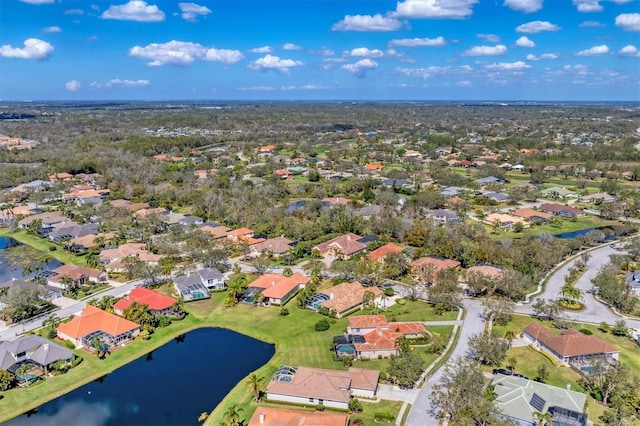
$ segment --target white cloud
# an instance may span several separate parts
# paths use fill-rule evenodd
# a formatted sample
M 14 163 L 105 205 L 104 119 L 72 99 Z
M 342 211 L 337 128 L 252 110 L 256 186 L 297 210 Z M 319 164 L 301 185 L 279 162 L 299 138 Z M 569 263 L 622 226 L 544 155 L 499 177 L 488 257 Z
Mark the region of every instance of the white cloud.
M 380 14 L 374 15 L 346 15 L 343 20 L 340 21 L 332 26 L 332 31 L 345 31 L 376 32 L 393 31 L 400 29 L 402 25 L 401 22 L 396 19 L 388 17 L 384 17 Z
M 81 83 L 75 80 L 71 80 L 71 81 L 65 83 L 65 86 L 66 90 L 73 92 L 74 92 L 80 89 L 81 87 Z
M 530 61 L 549 60 L 557 59 L 559 57 L 557 54 L 551 53 L 547 53 L 543 54 L 538 57 L 532 54 L 526 55 L 526 59 Z
M 257 71 L 266 71 L 271 70 L 283 73 L 288 73 L 290 68 L 294 67 L 303 66 L 304 64 L 303 62 L 290 59 L 282 59 L 276 56 L 268 54 L 252 62 L 248 66 L 248 68 Z
M 533 21 L 521 25 L 516 28 L 516 31 L 521 33 L 532 34 L 538 33 L 544 31 L 557 31 L 561 28 L 547 21 Z
M 603 6 L 599 4 L 599 0 L 573 0 L 573 4 L 576 6 L 578 11 L 584 13 L 599 12 L 603 10 Z
M 361 48 L 356 48 L 352 49 L 349 53 L 350 56 L 361 57 L 380 57 L 384 55 L 382 51 L 375 49 L 372 50 L 365 47 L 359 47 Z
M 469 75 L 473 70 L 472 66 L 467 65 L 456 67 L 448 66 L 442 67 L 436 66 L 432 66 L 424 68 L 397 68 L 396 72 L 408 77 L 426 79 L 436 76 L 447 75 Z
M 84 11 L 81 9 L 70 9 L 64 11 L 64 14 L 71 15 L 84 15 Z
M 471 81 L 466 80 L 462 80 L 455 83 L 460 87 L 468 87 L 472 86 L 472 85 Z
M 506 46 L 502 45 L 498 45 L 494 46 L 475 46 L 470 49 L 466 50 L 464 53 L 465 56 L 491 56 L 502 55 L 506 54 L 507 50 Z
M 0 46 L 0 57 L 27 59 L 42 61 L 49 59 L 54 48 L 50 43 L 36 38 L 28 38 L 23 43 L 23 47 L 13 47 L 10 45 L 4 45 Z
M 596 56 L 608 54 L 610 50 L 608 46 L 606 45 L 599 45 L 577 52 L 576 55 L 579 56 Z
M 522 61 L 515 61 L 517 62 L 508 63 L 502 62 L 490 64 L 485 65 L 485 68 L 492 70 L 504 70 L 508 71 L 515 70 L 521 70 L 531 68 L 531 66 Z
M 477 34 L 477 37 L 481 39 L 485 40 L 492 43 L 499 43 L 501 40 L 502 39 L 498 36 L 494 34 Z
M 307 85 L 299 86 L 291 85 L 287 86 L 283 86 L 279 89 L 282 91 L 301 90 L 323 90 L 328 89 L 328 87 L 309 84 Z
M 353 64 L 346 64 L 340 67 L 344 70 L 359 78 L 364 78 L 367 72 L 378 68 L 378 63 L 367 58 L 360 60 Z
M 521 47 L 531 48 L 535 47 L 535 43 L 527 37 L 526 36 L 522 36 L 515 42 L 516 46 Z
M 581 28 L 585 28 L 589 27 L 600 28 L 605 27 L 605 24 L 602 23 L 598 21 L 594 21 L 590 20 L 592 21 L 586 21 L 582 22 L 579 26 Z
M 303 47 L 292 43 L 285 43 L 282 48 L 285 50 L 301 50 L 302 48 Z
M 103 19 L 126 20 L 141 22 L 161 22 L 165 20 L 165 14 L 155 5 L 148 5 L 145 1 L 139 0 L 132 0 L 127 3 L 120 5 L 111 5 L 107 10 L 102 13 L 101 18 Z
M 200 16 L 206 16 L 212 12 L 209 8 L 192 2 L 188 2 L 184 3 L 180 2 L 178 5 L 181 11 L 181 17 L 185 20 L 189 22 L 197 22 L 197 18 Z
M 273 49 L 269 46 L 261 46 L 263 47 L 253 48 L 248 51 L 251 53 L 257 53 L 261 54 L 268 53 L 272 53 L 273 51 Z
M 267 86 L 254 86 L 250 87 L 238 87 L 238 90 L 245 91 L 271 91 L 275 90 L 275 87 Z
M 95 81 L 90 84 L 90 87 L 94 89 L 106 87 L 107 88 L 113 88 L 118 87 L 127 88 L 142 87 L 150 85 L 150 80 L 130 80 L 112 79 L 104 83 L 102 83 Z
M 62 29 L 60 27 L 56 26 L 50 26 L 43 29 L 44 34 L 45 33 L 58 33 L 62 32 Z
M 633 45 L 628 45 L 624 47 L 618 52 L 620 56 L 640 57 L 640 51 Z
M 640 31 L 640 13 L 629 13 L 625 14 L 621 14 L 616 17 L 615 24 L 621 28 L 626 31 Z
M 512 9 L 512 10 L 521 11 L 525 13 L 532 13 L 542 9 L 543 5 L 543 0 L 505 0 L 503 6 L 506 6 Z
M 441 36 L 434 38 L 423 38 L 401 39 L 396 39 L 392 40 L 387 44 L 390 46 L 415 47 L 438 47 L 446 45 L 445 39 Z
M 433 0 L 406 0 L 403 2 L 397 2 L 396 11 L 390 15 L 399 18 L 417 19 L 426 18 L 449 19 L 460 19 L 465 18 L 473 14 L 472 6 L 478 2 L 478 0 L 455 0 L 451 1 Z
M 138 46 L 134 46 L 129 50 L 128 55 L 132 57 L 151 60 L 148 64 L 150 66 L 157 66 L 168 65 L 185 66 L 189 65 L 198 59 L 201 60 L 221 62 L 225 64 L 231 64 L 237 62 L 244 57 L 239 51 L 222 49 L 208 48 L 196 43 L 171 40 L 170 42 L 159 44 L 155 42 L 144 47 Z
M 55 3 L 53 2 L 56 0 L 20 0 L 21 2 L 34 5 L 49 4 Z

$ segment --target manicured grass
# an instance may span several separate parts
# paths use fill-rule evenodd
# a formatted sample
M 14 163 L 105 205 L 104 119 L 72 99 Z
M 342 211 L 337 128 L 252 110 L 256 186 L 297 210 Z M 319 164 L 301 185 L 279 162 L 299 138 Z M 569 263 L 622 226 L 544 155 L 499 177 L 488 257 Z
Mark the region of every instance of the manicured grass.
M 364 421 L 364 425 L 373 425 L 377 424 L 384 425 L 390 424 L 391 425 L 395 424 L 395 420 L 402 406 L 402 402 L 396 401 L 389 401 L 383 400 L 377 403 L 372 403 L 362 400 L 363 412 L 351 416 L 350 420 L 361 419 Z M 380 420 L 376 420 L 376 413 L 389 413 L 394 415 L 395 417 L 393 421 L 388 422 Z
M 455 320 L 458 314 L 457 310 L 453 311 L 448 311 L 441 315 L 437 315 L 433 306 L 422 301 L 412 301 L 405 298 L 405 305 L 395 304 L 383 310 L 381 309 L 376 310 L 366 309 L 355 313 L 352 315 L 369 315 L 377 313 L 386 316 L 389 321 L 405 322 L 412 321 L 446 321 Z
M 593 228 L 611 226 L 621 223 L 617 221 L 606 220 L 596 216 L 589 215 L 580 217 L 575 220 L 565 219 L 560 219 L 561 221 L 559 225 L 546 224 L 544 225 L 535 225 L 524 232 L 532 233 L 535 235 L 545 232 L 553 234 L 557 234 L 576 231 Z
M 28 245 L 41 251 L 65 264 L 70 264 L 80 266 L 87 266 L 85 258 L 81 256 L 77 256 L 68 252 L 60 246 L 53 243 L 52 241 L 29 234 L 23 228 L 12 233 L 7 229 L 0 229 L 0 236 L 6 236 L 11 237 L 24 244 Z M 50 251 L 48 247 L 55 246 L 58 248 L 54 251 Z

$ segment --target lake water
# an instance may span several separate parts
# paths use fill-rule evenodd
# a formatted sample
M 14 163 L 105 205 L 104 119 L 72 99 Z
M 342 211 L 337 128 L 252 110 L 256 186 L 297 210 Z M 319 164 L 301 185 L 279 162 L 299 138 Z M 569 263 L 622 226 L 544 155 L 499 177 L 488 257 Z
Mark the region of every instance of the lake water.
M 12 279 L 12 278 L 19 279 L 28 279 L 34 276 L 35 272 L 25 276 L 23 274 L 23 266 L 11 262 L 8 257 L 9 251 L 5 251 L 8 249 L 13 252 L 20 249 L 21 243 L 10 237 L 4 237 L 0 237 L 0 283 L 3 283 Z M 52 258 L 49 262 L 40 264 L 41 270 L 54 269 L 62 265 L 62 263 Z
M 555 235 L 556 238 L 561 239 L 570 239 L 588 235 L 591 231 L 601 231 L 605 228 L 590 228 L 586 229 L 558 234 Z M 606 237 L 602 240 L 600 242 L 617 240 L 615 235 L 611 235 Z
M 146 356 L 122 367 L 100 380 L 92 382 L 39 407 L 35 414 L 21 416 L 7 422 L 6 426 L 54 426 L 93 426 L 198 425 L 197 419 L 202 412 L 210 412 L 238 382 L 254 370 L 265 364 L 275 353 L 274 346 L 225 329 L 217 328 L 204 328 L 187 333 L 181 343 L 175 339 Z

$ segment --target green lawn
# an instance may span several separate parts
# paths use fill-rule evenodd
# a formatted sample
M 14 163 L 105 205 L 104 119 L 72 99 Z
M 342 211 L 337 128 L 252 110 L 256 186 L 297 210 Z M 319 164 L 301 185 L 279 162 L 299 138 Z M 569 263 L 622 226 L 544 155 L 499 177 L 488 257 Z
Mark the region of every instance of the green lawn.
M 5 228 L 0 229 L 0 236 L 6 236 L 11 237 L 22 243 L 37 249 L 65 264 L 70 264 L 80 266 L 87 266 L 85 258 L 81 256 L 77 256 L 65 250 L 60 246 L 47 239 L 42 238 L 29 234 L 23 229 L 12 232 Z M 49 250 L 50 246 L 55 246 L 57 250 L 53 251 Z
M 369 315 L 377 313 L 385 315 L 389 321 L 401 322 L 416 321 L 449 321 L 457 319 L 458 311 L 447 311 L 442 315 L 438 315 L 432 305 L 430 305 L 422 301 L 412 301 L 405 298 L 405 305 L 395 304 L 383 310 L 375 310 L 365 309 L 352 314 L 355 315 Z
M 396 420 L 387 422 L 382 420 L 376 420 L 376 414 L 385 413 L 392 414 L 396 419 L 402 406 L 402 402 L 394 401 L 386 401 L 384 400 L 377 403 L 362 402 L 363 408 L 363 413 L 355 414 L 350 417 L 351 421 L 358 419 L 363 420 L 365 425 L 373 425 L 377 424 L 382 425 L 394 425 Z

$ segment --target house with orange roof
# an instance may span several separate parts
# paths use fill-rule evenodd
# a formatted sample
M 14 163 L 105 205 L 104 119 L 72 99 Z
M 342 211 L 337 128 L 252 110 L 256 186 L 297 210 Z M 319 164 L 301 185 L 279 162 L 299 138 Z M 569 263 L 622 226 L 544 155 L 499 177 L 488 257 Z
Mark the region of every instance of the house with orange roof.
M 345 282 L 332 287 L 329 289 L 321 291 L 317 295 L 318 302 L 313 306 L 308 307 L 317 310 L 320 306 L 335 311 L 337 319 L 344 316 L 355 310 L 361 309 L 364 304 L 364 296 L 366 292 L 371 292 L 375 295 L 373 303 L 377 305 L 381 302 L 383 293 L 378 287 L 364 287 L 360 282 Z
M 123 345 L 133 340 L 140 333 L 140 327 L 138 324 L 102 310 L 88 304 L 79 315 L 75 316 L 71 321 L 61 323 L 57 328 L 57 334 L 59 339 L 72 341 L 76 348 L 90 347 L 93 339 L 97 338 L 110 349 Z
M 148 217 L 154 215 L 160 216 L 168 214 L 169 212 L 170 211 L 165 208 L 161 207 L 154 208 L 148 207 L 150 208 L 145 208 L 135 211 L 134 216 L 138 218 L 143 218 Z
M 403 337 L 409 339 L 417 339 L 425 336 L 427 332 L 423 324 L 419 322 L 388 322 L 385 316 L 381 315 L 350 316 L 347 331 L 346 341 L 351 343 L 346 343 L 346 346 L 352 345 L 354 349 L 354 354 L 356 358 L 376 359 L 380 357 L 387 357 L 397 355 L 399 351 L 397 344 L 397 340 Z M 344 348 L 337 347 L 337 351 L 345 352 Z
M 263 406 L 259 406 L 249 421 L 247 426 L 301 426 L 305 425 L 312 426 L 349 426 L 349 415 L 345 413 L 330 412 L 322 411 L 309 411 L 295 410 Z
M 381 164 L 377 164 L 369 163 L 364 166 L 364 169 L 368 171 L 382 171 L 384 168 L 385 167 Z
M 296 292 L 304 287 L 309 282 L 310 278 L 299 273 L 296 273 L 288 277 L 283 275 L 275 274 L 263 274 L 250 284 L 242 297 L 242 300 L 252 304 L 257 293 L 261 293 L 263 300 L 263 304 L 270 305 L 270 304 L 283 305 L 294 296 Z
M 379 262 L 383 263 L 386 256 L 392 253 L 401 253 L 403 250 L 403 248 L 395 244 L 391 243 L 388 243 L 370 252 L 368 256 L 370 260 Z
M 440 271 L 451 269 L 459 270 L 461 265 L 459 261 L 433 256 L 427 256 L 414 260 L 416 261 L 411 262 L 410 266 L 413 273 L 420 276 L 423 281 L 428 285 L 437 284 L 437 276 Z
M 113 307 L 114 311 L 117 315 L 122 315 L 125 310 L 131 306 L 134 302 L 139 304 L 148 306 L 150 312 L 157 315 L 175 316 L 176 311 L 175 311 L 174 307 L 177 302 L 177 300 L 173 298 L 143 287 L 139 287 L 133 289 L 129 294 L 115 303 Z
M 584 374 L 589 372 L 588 367 L 597 359 L 602 359 L 613 365 L 617 365 L 619 357 L 620 350 L 595 336 L 583 334 L 579 331 L 571 329 L 562 330 L 560 335 L 553 334 L 545 328 L 532 322 L 523 329 L 524 337 L 531 342 L 537 350 L 541 350 L 549 354 L 560 364 L 572 366 Z
M 49 176 L 49 181 L 53 183 L 60 182 L 60 181 L 65 182 L 69 182 L 73 179 L 73 175 L 72 175 L 68 173 L 57 173 Z
M 504 269 L 498 266 L 487 264 L 480 264 L 475 266 L 471 267 L 466 270 L 466 280 L 468 281 L 472 276 L 477 275 L 481 276 L 487 279 L 494 280 L 500 279 L 504 273 Z
M 254 231 L 248 228 L 240 228 L 230 231 L 226 234 L 226 238 L 234 242 L 238 242 L 242 240 L 243 239 L 252 238 L 254 235 Z
M 257 152 L 263 154 L 267 153 L 271 153 L 271 154 L 275 151 L 276 147 L 276 145 L 270 144 L 259 147 L 257 150 Z
M 116 248 L 106 249 L 101 251 L 99 256 L 100 262 L 104 265 L 106 270 L 112 270 L 116 272 L 123 272 L 127 269 L 123 260 L 128 257 L 133 257 L 142 262 L 147 263 L 150 265 L 157 265 L 162 256 L 161 255 L 157 255 L 148 250 L 146 244 L 134 243 L 128 243 L 120 245 Z
M 293 175 L 294 174 L 290 171 L 285 169 L 279 169 L 281 170 L 277 170 L 273 173 L 276 175 L 280 178 L 284 180 L 290 180 Z
M 346 371 L 315 368 L 302 366 L 296 367 L 283 365 L 279 368 L 266 388 L 267 400 L 294 404 L 315 405 L 322 405 L 326 407 L 346 410 L 351 399 L 355 397 L 375 398 L 378 389 L 379 371 L 375 370 L 351 367 Z
M 513 212 L 513 215 L 523 218 L 530 222 L 535 222 L 546 223 L 551 219 L 552 215 L 549 213 L 544 212 L 535 210 L 530 208 L 523 208 L 517 209 Z

